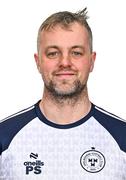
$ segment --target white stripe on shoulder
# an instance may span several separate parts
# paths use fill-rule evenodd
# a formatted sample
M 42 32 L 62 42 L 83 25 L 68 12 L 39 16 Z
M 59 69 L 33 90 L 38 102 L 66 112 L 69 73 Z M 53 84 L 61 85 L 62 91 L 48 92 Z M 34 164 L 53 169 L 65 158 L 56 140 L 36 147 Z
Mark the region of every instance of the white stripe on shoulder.
M 29 111 L 33 109 L 34 109 L 35 106 L 33 106 L 35 105 L 31 106 L 28 108 L 20 111 L 14 114 L 7 117 L 2 120 L 0 120 L 0 123 L 14 117 Z
M 115 118 L 121 121 L 126 122 L 126 120 L 123 119 L 107 111 L 103 109 L 98 107 L 99 106 L 95 106 L 96 109 L 104 113 L 105 114 Z

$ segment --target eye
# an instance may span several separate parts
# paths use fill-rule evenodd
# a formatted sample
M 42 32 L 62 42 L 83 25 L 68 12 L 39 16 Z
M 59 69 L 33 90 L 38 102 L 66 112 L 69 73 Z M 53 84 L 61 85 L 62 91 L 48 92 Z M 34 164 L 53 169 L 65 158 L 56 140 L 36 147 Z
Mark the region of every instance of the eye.
M 47 57 L 51 59 L 56 58 L 59 56 L 59 52 L 57 51 L 53 51 L 51 52 L 47 52 Z
M 72 55 L 78 57 L 83 55 L 83 53 L 79 51 L 72 51 Z
M 60 52 L 56 51 L 50 51 L 52 52 L 47 52 L 46 55 L 48 58 L 53 59 L 57 58 L 60 54 Z

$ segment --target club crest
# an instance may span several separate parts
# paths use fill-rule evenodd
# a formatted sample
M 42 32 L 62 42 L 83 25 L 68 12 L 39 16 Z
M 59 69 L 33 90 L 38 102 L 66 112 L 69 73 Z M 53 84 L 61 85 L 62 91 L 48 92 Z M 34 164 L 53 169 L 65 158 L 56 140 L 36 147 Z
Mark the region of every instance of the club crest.
M 105 159 L 104 155 L 100 152 L 94 149 L 96 148 L 92 147 L 92 149 L 83 153 L 80 159 L 80 163 L 83 168 L 84 169 L 89 172 L 92 173 L 96 173 L 102 170 L 105 166 Z

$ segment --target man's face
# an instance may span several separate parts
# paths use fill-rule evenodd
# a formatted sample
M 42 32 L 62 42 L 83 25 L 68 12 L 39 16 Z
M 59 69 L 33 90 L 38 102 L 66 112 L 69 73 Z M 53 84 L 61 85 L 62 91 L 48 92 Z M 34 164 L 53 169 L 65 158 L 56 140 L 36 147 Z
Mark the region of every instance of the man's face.
M 86 29 L 81 25 L 77 23 L 75 23 L 71 25 L 70 29 L 65 29 L 58 25 L 52 29 L 48 31 L 42 31 L 41 34 L 40 44 L 39 55 L 35 54 L 35 58 L 38 69 L 42 76 L 45 86 L 45 88 L 57 95 L 66 95 L 75 94 L 79 91 L 83 89 L 86 85 L 88 79 L 89 73 L 93 70 L 94 62 L 96 54 L 91 52 L 90 50 L 88 33 Z

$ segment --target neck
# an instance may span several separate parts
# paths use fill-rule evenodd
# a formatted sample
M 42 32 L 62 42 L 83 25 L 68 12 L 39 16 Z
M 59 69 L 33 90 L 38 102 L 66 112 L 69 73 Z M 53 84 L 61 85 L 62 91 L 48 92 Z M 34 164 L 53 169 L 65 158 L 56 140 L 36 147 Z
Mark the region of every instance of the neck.
M 48 120 L 49 120 L 55 123 L 60 124 L 69 124 L 77 121 L 87 115 L 90 110 L 91 106 L 91 104 L 89 100 L 87 90 L 86 90 L 77 97 L 63 99 L 63 98 L 58 99 L 51 96 L 48 93 L 44 92 L 43 97 L 40 103 L 40 108 L 42 112 Z

